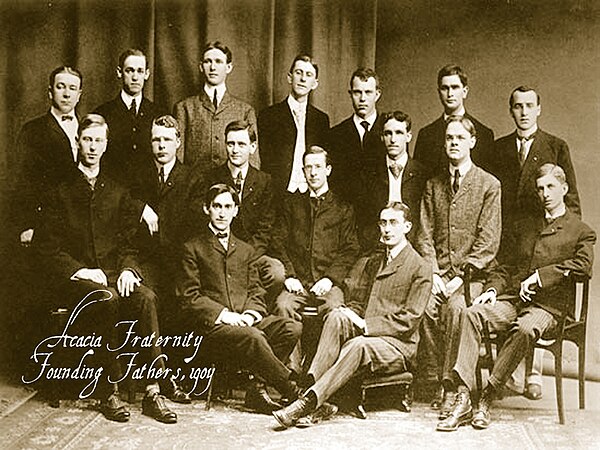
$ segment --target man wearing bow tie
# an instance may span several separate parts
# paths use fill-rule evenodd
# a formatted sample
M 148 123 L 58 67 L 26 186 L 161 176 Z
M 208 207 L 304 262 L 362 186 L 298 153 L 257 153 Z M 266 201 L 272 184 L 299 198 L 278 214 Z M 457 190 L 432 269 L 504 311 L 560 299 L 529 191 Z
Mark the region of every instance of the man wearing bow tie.
M 427 169 L 410 157 L 408 151 L 408 146 L 412 139 L 411 124 L 411 118 L 402 111 L 396 111 L 383 114 L 382 119 L 383 126 L 381 139 L 387 150 L 386 155 L 378 160 L 375 174 L 367 180 L 364 202 L 360 210 L 362 215 L 369 215 L 370 219 L 369 227 L 363 232 L 373 247 L 379 242 L 379 233 L 377 223 L 379 212 L 388 202 L 402 202 L 410 208 L 413 217 L 411 230 L 408 235 L 409 240 L 413 239 L 418 229 L 420 205 L 421 198 L 427 178 Z
M 476 132 L 473 124 L 467 117 L 450 117 L 447 125 L 445 143 L 448 164 L 445 173 L 437 175 L 427 181 L 421 204 L 421 225 L 416 241 L 417 251 L 433 265 L 433 281 L 431 295 L 421 327 L 421 338 L 419 350 L 419 363 L 421 378 L 429 392 L 434 392 L 440 385 L 442 369 L 451 359 L 448 352 L 456 335 L 451 333 L 465 305 L 462 284 L 463 271 L 466 265 L 473 266 L 477 270 L 472 276 L 471 290 L 474 297 L 481 292 L 483 274 L 493 262 L 499 249 L 501 230 L 501 190 L 499 181 L 472 162 L 470 154 L 476 143 Z M 446 394 L 439 417 L 446 417 L 454 398 Z M 442 329 L 441 317 L 445 317 L 445 334 L 440 333 Z M 434 406 L 439 405 L 438 395 L 434 399 Z M 443 308 L 446 314 L 441 314 Z
M 276 388 L 282 396 L 292 399 L 296 397 L 296 388 L 290 380 L 290 372 L 283 364 L 296 344 L 301 332 L 300 325 L 289 319 L 268 315 L 264 298 L 265 292 L 259 280 L 256 256 L 252 246 L 236 237 L 231 231 L 231 224 L 239 210 L 239 198 L 234 187 L 224 184 L 216 184 L 206 191 L 203 209 L 209 220 L 208 224 L 201 229 L 198 234 L 184 244 L 181 266 L 177 276 L 177 291 L 182 307 L 180 320 L 189 330 L 191 326 L 204 336 L 199 356 L 209 361 L 225 361 L 236 367 L 247 368 L 259 378 L 248 389 L 245 403 L 247 407 L 265 413 L 270 413 L 279 406 L 267 393 L 265 383 Z

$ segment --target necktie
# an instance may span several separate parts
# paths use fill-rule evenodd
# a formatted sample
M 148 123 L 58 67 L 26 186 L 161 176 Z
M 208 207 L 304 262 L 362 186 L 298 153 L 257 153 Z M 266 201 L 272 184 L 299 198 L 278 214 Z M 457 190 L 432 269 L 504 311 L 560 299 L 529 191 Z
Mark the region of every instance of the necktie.
M 135 98 L 133 98 L 130 106 L 129 111 L 135 116 L 137 116 L 137 106 Z
M 219 232 L 215 234 L 218 239 L 226 239 L 228 237 L 228 233 L 226 232 Z
M 389 165 L 389 169 L 394 177 L 394 178 L 398 179 L 403 169 L 401 165 L 396 163 L 392 163 Z
M 458 169 L 456 169 L 454 173 L 454 178 L 452 186 L 453 193 L 455 194 L 458 192 L 460 185 L 460 173 Z
M 386 265 L 388 265 L 392 262 L 393 258 L 393 257 L 390 251 L 386 251 Z
M 240 195 L 242 191 L 243 177 L 242 171 L 239 171 L 237 175 L 234 179 L 234 186 L 238 195 Z
M 74 120 L 73 116 L 69 115 L 63 115 L 62 117 L 61 115 L 61 120 L 64 121 L 70 121 Z
M 361 126 L 364 128 L 365 132 L 365 135 L 369 130 L 369 122 L 365 120 L 360 122 Z
M 313 221 L 318 212 L 321 203 L 323 199 L 323 197 L 312 197 L 310 198 L 311 204 L 311 214 Z
M 162 190 L 163 186 L 164 188 L 165 179 L 164 166 L 161 166 L 159 172 L 159 184 Z
M 94 190 L 97 179 L 97 177 L 91 177 L 85 176 L 86 180 L 91 188 L 93 190 Z
M 520 165 L 523 166 L 527 157 L 527 152 L 526 145 L 532 138 L 532 136 L 528 137 L 524 137 L 520 138 L 519 159 Z
M 215 88 L 213 98 L 213 103 L 215 110 L 217 109 L 218 105 L 217 91 Z

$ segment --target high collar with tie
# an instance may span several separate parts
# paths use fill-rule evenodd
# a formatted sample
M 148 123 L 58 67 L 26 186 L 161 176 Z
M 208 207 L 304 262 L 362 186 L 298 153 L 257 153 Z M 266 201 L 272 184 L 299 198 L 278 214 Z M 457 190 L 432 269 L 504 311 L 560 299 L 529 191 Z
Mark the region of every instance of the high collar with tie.
M 222 101 L 226 91 L 226 87 L 225 82 L 221 84 L 216 86 L 212 86 L 207 84 L 204 85 L 204 91 L 213 104 L 216 110 Z

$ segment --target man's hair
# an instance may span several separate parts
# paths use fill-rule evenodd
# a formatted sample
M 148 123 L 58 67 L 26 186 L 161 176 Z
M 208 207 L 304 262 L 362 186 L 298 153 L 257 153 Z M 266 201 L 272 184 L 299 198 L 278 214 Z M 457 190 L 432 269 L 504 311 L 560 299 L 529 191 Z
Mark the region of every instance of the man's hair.
M 60 66 L 53 70 L 49 76 L 49 87 L 52 87 L 54 84 L 56 76 L 61 73 L 65 73 L 70 74 L 76 76 L 80 79 L 80 89 L 82 88 L 83 82 L 83 78 L 82 74 L 78 69 L 68 66 Z
M 353 79 L 357 78 L 364 82 L 368 81 L 369 78 L 374 78 L 376 82 L 376 89 L 380 89 L 379 79 L 376 73 L 373 69 L 361 67 L 354 71 L 351 76 L 350 81 L 350 91 L 352 88 Z
M 386 204 L 386 206 L 381 210 L 391 209 L 397 211 L 401 211 L 403 214 L 404 220 L 412 223 L 412 214 L 410 208 L 405 204 L 401 202 L 394 201 Z
M 567 184 L 566 176 L 564 171 L 562 167 L 558 165 L 551 163 L 546 163 L 540 166 L 536 172 L 536 180 L 545 176 L 550 175 L 554 176 L 562 185 Z
M 395 120 L 399 122 L 406 122 L 406 130 L 409 131 L 411 130 L 412 123 L 411 119 L 409 115 L 397 109 L 396 111 L 384 113 L 382 116 L 382 124 L 384 128 L 387 122 L 391 120 Z M 383 127 L 382 129 L 382 135 L 383 133 Z
M 147 57 L 143 51 L 139 49 L 135 48 L 129 48 L 120 54 L 118 62 L 120 68 L 123 70 L 126 59 L 130 56 L 141 56 L 145 58 L 146 64 L 146 69 L 148 64 L 147 59 Z
M 161 126 L 167 128 L 174 128 L 176 131 L 176 135 L 179 139 L 180 135 L 180 130 L 179 125 L 177 121 L 173 116 L 169 115 L 163 115 L 154 119 L 151 126 Z
M 458 75 L 463 85 L 464 86 L 468 86 L 468 79 L 467 75 L 460 66 L 454 64 L 450 64 L 441 68 L 438 73 L 437 82 L 438 88 L 441 84 L 442 78 L 447 76 Z
M 328 153 L 324 148 L 317 145 L 312 145 L 304 152 L 303 157 L 303 165 L 307 155 L 316 155 L 321 154 L 325 156 L 325 159 L 326 165 L 331 165 L 330 158 Z
M 99 114 L 91 113 L 86 115 L 85 115 L 79 124 L 79 136 L 81 136 L 82 132 L 88 128 L 97 127 L 105 127 L 107 139 L 109 134 L 109 128 L 107 123 L 104 117 Z
M 450 115 L 446 121 L 446 130 L 450 123 L 456 122 L 461 124 L 472 136 L 476 137 L 477 133 L 476 134 L 476 129 L 472 121 L 468 118 L 463 116 L 455 115 Z
M 523 85 L 516 87 L 511 93 L 509 99 L 509 105 L 511 108 L 513 107 L 514 95 L 517 92 L 527 92 L 531 91 L 535 92 L 537 99 L 537 103 L 539 106 L 541 99 L 541 98 L 538 92 L 533 88 L 525 85 Z
M 297 61 L 303 61 L 309 63 L 314 67 L 315 71 L 315 75 L 318 80 L 319 70 L 319 68 L 317 64 L 311 56 L 306 54 L 298 54 L 294 59 L 290 67 L 289 72 L 292 73 L 294 69 L 294 67 Z
M 217 49 L 223 52 L 226 56 L 226 62 L 228 63 L 232 63 L 232 53 L 230 49 L 222 43 L 219 41 L 211 41 L 213 42 L 208 42 L 205 46 L 202 52 L 202 58 L 204 58 L 205 53 L 210 50 L 213 49 Z
M 209 208 L 212 203 L 217 196 L 224 193 L 230 193 L 236 206 L 239 206 L 240 202 L 239 197 L 234 187 L 221 183 L 213 185 L 206 191 L 204 201 L 204 207 Z
M 257 140 L 257 135 L 255 130 L 251 123 L 245 120 L 238 120 L 230 122 L 226 127 L 225 130 L 225 136 L 226 140 L 228 133 L 234 131 L 238 131 L 247 130 L 249 138 L 251 143 L 255 143 Z

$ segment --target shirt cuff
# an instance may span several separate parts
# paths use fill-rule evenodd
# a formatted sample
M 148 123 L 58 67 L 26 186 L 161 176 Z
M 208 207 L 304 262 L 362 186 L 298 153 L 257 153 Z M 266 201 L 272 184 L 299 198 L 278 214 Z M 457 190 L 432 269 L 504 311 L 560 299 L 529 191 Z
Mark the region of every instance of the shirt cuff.
M 539 273 L 539 272 L 536 268 L 535 274 L 536 280 L 539 286 L 539 287 L 543 287 L 542 284 L 541 279 Z
M 252 310 L 247 310 L 243 312 L 243 314 L 247 314 L 251 316 L 255 319 L 255 323 L 257 323 L 261 321 L 263 317 L 262 316 L 261 314 L 256 311 Z
M 216 320 L 215 321 L 215 325 L 221 324 L 222 322 L 222 317 L 225 313 L 229 312 L 228 308 L 224 308 L 219 314 Z
M 123 271 L 128 271 L 132 272 L 139 282 L 141 282 L 143 281 L 143 277 L 141 277 L 139 273 L 134 269 L 129 267 L 126 267 L 121 270 L 121 273 L 125 272 Z

